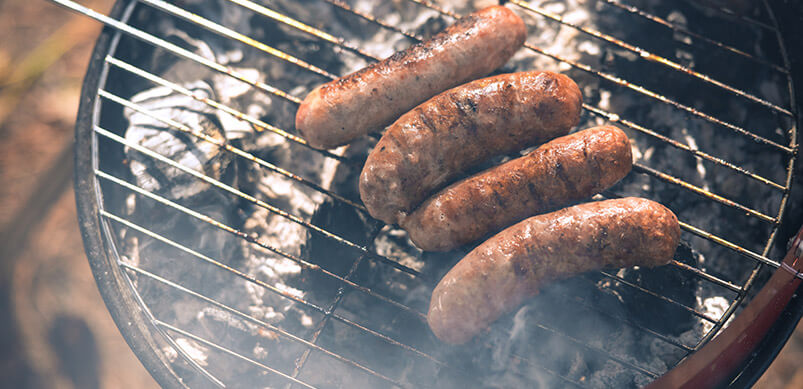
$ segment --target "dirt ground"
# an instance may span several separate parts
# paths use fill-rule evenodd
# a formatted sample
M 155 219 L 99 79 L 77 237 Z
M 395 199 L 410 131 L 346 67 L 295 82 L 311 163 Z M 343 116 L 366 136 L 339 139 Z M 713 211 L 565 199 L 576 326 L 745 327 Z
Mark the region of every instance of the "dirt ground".
M 78 228 L 71 181 L 71 141 L 81 83 L 93 43 L 100 29 L 97 23 L 69 12 L 47 1 L 0 0 L 0 159 L 0 246 L 0 345 L 0 373 L 4 387 L 28 388 L 149 388 L 157 385 L 129 349 L 110 317 L 98 293 L 84 253 Z M 803 388 L 803 369 L 797 368 L 803 359 L 803 329 L 801 325 L 757 387 L 762 388 Z M 88 0 L 81 3 L 103 12 L 109 12 L 111 0 Z

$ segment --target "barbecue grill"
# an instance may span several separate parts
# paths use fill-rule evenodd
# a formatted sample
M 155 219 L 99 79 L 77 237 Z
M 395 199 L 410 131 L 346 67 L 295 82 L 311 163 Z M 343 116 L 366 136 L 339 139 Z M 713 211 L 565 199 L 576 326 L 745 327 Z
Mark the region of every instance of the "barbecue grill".
M 434 283 L 470 248 L 442 254 L 423 253 L 410 244 L 403 231 L 371 219 L 358 199 L 356 175 L 380 131 L 336 150 L 313 151 L 292 127 L 295 109 L 308 90 L 423 39 L 485 2 L 406 0 L 383 2 L 329 0 L 291 1 L 213 0 L 119 0 L 108 17 L 68 0 L 52 1 L 104 24 L 86 76 L 76 128 L 76 188 L 81 227 L 90 263 L 107 306 L 130 346 L 161 385 L 168 387 L 399 387 L 518 386 L 637 387 L 665 378 L 745 387 L 755 381 L 773 359 L 803 313 L 801 299 L 792 296 L 800 281 L 799 247 L 782 262 L 786 244 L 799 225 L 792 181 L 797 159 L 799 117 L 794 75 L 800 74 L 786 46 L 801 30 L 786 20 L 796 14 L 792 4 L 766 1 L 744 14 L 696 2 L 620 1 L 507 1 L 506 5 L 523 17 L 529 28 L 527 44 L 501 71 L 547 69 L 568 73 L 582 88 L 585 100 L 580 129 L 608 121 L 624 129 L 633 140 L 635 169 L 624 181 L 597 197 L 643 196 L 664 203 L 680 217 L 683 241 L 672 264 L 656 269 L 609 269 L 558 282 L 465 346 L 453 347 L 438 342 L 426 327 L 425 312 Z

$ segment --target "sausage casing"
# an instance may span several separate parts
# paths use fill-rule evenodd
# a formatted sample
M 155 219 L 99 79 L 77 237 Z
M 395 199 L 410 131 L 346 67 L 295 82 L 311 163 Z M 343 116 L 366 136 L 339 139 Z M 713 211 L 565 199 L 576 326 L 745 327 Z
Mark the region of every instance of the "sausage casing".
M 362 199 L 371 216 L 389 223 L 398 223 L 414 208 L 433 192 L 467 169 L 496 155 L 505 154 L 564 135 L 579 121 L 582 97 L 578 86 L 568 76 L 544 71 L 531 71 L 500 75 L 474 81 L 441 93 L 402 116 L 389 127 L 368 157 L 360 177 L 359 188 Z
M 501 6 L 492 6 L 467 15 L 429 40 L 422 42 L 351 74 L 318 87 L 307 96 L 298 108 L 295 124 L 296 128 L 312 147 L 327 149 L 344 144 L 361 135 L 379 130 L 418 104 L 447 89 L 487 74 L 504 64 L 522 45 L 526 36 L 526 28 L 522 20 L 513 11 Z
M 451 185 L 428 199 L 405 219 L 401 226 L 407 230 L 412 241 L 420 248 L 427 251 L 445 251 L 476 240 L 492 232 L 496 232 L 529 216 L 556 209 L 569 203 L 581 200 L 608 188 L 626 176 L 632 167 L 632 158 L 629 140 L 623 131 L 613 126 L 599 126 L 555 139 L 541 146 L 525 156 L 517 158 Z
M 669 263 L 679 242 L 680 231 L 677 219 L 671 211 L 656 202 L 638 198 L 623 198 L 582 204 L 527 219 L 499 233 L 470 252 L 447 273 L 434 289 L 427 319 L 430 327 L 436 336 L 447 343 L 458 344 L 466 342 L 502 315 L 516 308 L 526 299 L 534 296 L 545 283 L 595 269 L 628 267 L 637 265 L 651 267 Z

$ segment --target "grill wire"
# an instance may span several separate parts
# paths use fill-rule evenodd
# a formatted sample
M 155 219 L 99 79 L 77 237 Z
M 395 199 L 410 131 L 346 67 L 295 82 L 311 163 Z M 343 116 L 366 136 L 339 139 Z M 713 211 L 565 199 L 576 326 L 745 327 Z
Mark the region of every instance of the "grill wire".
M 389 384 L 403 387 L 408 385 L 318 344 L 319 335 L 329 321 L 336 321 L 425 359 L 441 368 L 461 370 L 413 345 L 406 344 L 338 313 L 338 307 L 347 291 L 359 291 L 425 321 L 424 313 L 356 282 L 351 277 L 363 262 L 372 261 L 386 265 L 431 284 L 437 281 L 428 275 L 378 253 L 371 245 L 365 246 L 338 235 L 216 179 L 127 140 L 109 129 L 94 125 L 96 138 L 117 143 L 190 175 L 259 208 L 287 219 L 340 245 L 360 252 L 345 275 L 339 275 L 303 258 L 267 244 L 260 239 L 192 208 L 141 188 L 97 165 L 94 173 L 99 183 L 114 185 L 168 207 L 297 263 L 306 271 L 318 273 L 335 280 L 339 285 L 334 299 L 327 304 L 318 304 L 298 297 L 153 231 L 101 206 L 101 215 L 106 226 L 125 227 L 172 247 L 268 291 L 300 304 L 322 315 L 310 339 L 287 332 L 281 328 L 124 260 L 117 262 L 131 276 L 143 277 L 220 309 L 301 346 L 305 350 L 290 372 L 280 370 L 157 318 L 143 300 L 139 301 L 154 324 L 183 359 L 217 386 L 227 386 L 174 340 L 178 336 L 190 339 L 284 379 L 293 387 L 315 387 L 300 378 L 312 351 L 326 355 Z M 615 272 L 601 271 L 601 276 L 673 305 L 711 324 L 710 329 L 696 344 L 688 345 L 618 314 L 599 309 L 593 303 L 574 296 L 565 297 L 572 303 L 619 321 L 681 349 L 688 355 L 702 347 L 731 317 L 748 294 L 763 266 L 778 268 L 779 262 L 768 257 L 787 203 L 796 154 L 795 127 L 791 128 L 790 144 L 781 144 L 724 119 L 718 118 L 612 74 L 566 58 L 527 43 L 526 49 L 554 60 L 724 129 L 732 134 L 771 148 L 788 160 L 784 182 L 778 182 L 668 137 L 644 125 L 632 122 L 600 107 L 584 103 L 586 113 L 619 125 L 683 152 L 722 167 L 778 192 L 782 197 L 777 214 L 768 214 L 669 174 L 639 163 L 634 164 L 634 172 L 679 188 L 738 211 L 767 225 L 771 231 L 763 250 L 758 253 L 681 220 L 681 226 L 684 231 L 756 262 L 745 282 L 734 282 L 700 268 L 675 259 L 669 266 L 730 291 L 735 295 L 721 317 L 713 318 L 695 308 L 624 279 Z M 602 32 L 576 25 L 547 10 L 523 1 L 511 0 L 512 9 L 537 15 L 635 54 L 642 59 L 677 71 L 732 94 L 750 104 L 757 104 L 783 117 L 796 118 L 794 103 L 783 107 Z M 104 104 L 112 103 L 151 117 L 172 129 L 218 146 L 232 155 L 319 192 L 339 203 L 364 211 L 362 205 L 225 141 L 210 136 L 172 119 L 163 117 L 138 104 L 102 88 L 98 94 Z M 63 6 L 86 15 L 138 40 L 248 84 L 252 87 L 297 105 L 299 97 L 173 44 L 130 25 L 105 16 L 67 0 L 51 0 Z M 338 77 L 303 60 L 162 0 L 138 0 L 142 4 L 187 21 L 228 39 L 235 40 L 327 79 Z M 288 131 L 225 105 L 113 56 L 106 56 L 107 66 L 126 72 L 227 113 L 254 126 L 258 130 L 272 132 L 295 144 L 308 147 L 305 140 Z M 785 76 L 791 84 L 788 64 L 778 65 L 713 39 L 689 31 L 684 27 L 617 0 L 602 0 L 605 5 L 672 30 L 682 32 L 717 49 L 735 54 Z M 353 43 L 249 0 L 226 0 L 234 4 L 371 61 L 379 59 Z M 539 328 L 593 353 L 603 355 L 612 362 L 652 378 L 658 377 L 663 371 L 651 371 L 555 328 L 535 323 Z M 415 41 L 422 40 L 420 36 L 358 10 L 339 0 L 321 0 L 382 28 L 399 33 Z M 525 366 L 536 368 L 571 386 L 585 387 L 583 383 L 515 353 L 511 357 Z M 405 0 L 453 18 L 460 16 L 424 0 Z M 779 35 L 776 27 L 741 17 L 734 23 L 750 24 Z M 323 150 L 324 157 L 353 165 L 355 161 Z M 380 232 L 380 225 L 370 232 L 370 243 Z M 606 192 L 605 197 L 617 197 L 618 193 Z M 139 297 L 137 289 L 132 281 L 131 290 Z M 772 17 L 772 9 L 764 2 L 767 11 Z

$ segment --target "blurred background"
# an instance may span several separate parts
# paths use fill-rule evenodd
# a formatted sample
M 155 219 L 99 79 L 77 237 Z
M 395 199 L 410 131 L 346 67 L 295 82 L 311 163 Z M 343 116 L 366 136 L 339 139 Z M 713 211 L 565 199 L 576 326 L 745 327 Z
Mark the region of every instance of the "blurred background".
M 0 374 L 4 387 L 23 388 L 149 388 L 158 386 L 130 350 L 110 317 L 98 292 L 84 253 L 77 221 L 72 186 L 72 147 L 73 127 L 79 101 L 79 93 L 91 50 L 100 30 L 99 24 L 42 0 L 0 0 L 0 339 Z M 755 387 L 762 388 L 803 388 L 803 369 L 797 369 L 803 358 L 803 325 L 799 327 L 777 359 Z M 85 0 L 82 4 L 104 13 L 111 9 L 112 0 Z

